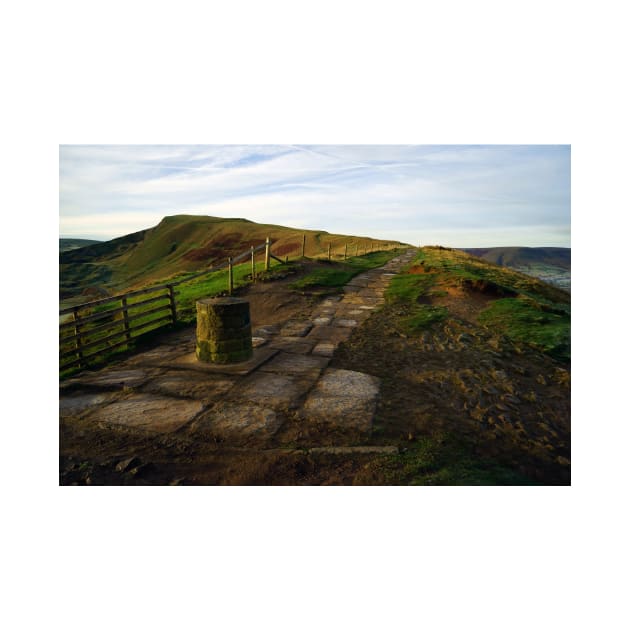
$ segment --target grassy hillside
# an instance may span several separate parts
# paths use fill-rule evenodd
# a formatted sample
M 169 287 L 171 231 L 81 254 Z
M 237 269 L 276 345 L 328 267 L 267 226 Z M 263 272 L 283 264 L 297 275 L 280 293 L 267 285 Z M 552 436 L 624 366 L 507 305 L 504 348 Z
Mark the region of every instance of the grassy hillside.
M 408 272 L 393 279 L 389 295 L 390 302 L 408 304 L 409 312 L 403 320 L 407 333 L 412 334 L 448 317 L 448 308 L 456 296 L 469 302 L 466 315 L 475 310 L 475 320 L 480 324 L 503 334 L 512 341 L 527 343 L 560 361 L 570 361 L 570 294 L 522 273 L 493 264 L 460 251 L 446 248 L 425 247 L 420 250 L 416 260 L 417 264 Z
M 571 248 L 541 247 L 537 248 L 517 247 L 501 247 L 486 249 L 467 249 L 466 252 L 479 257 L 489 262 L 512 268 L 566 290 L 570 290 L 571 282 Z
M 303 233 L 307 236 L 305 256 L 310 257 L 325 257 L 330 243 L 333 259 L 342 257 L 347 243 L 349 256 L 354 255 L 358 247 L 361 254 L 374 243 L 374 249 L 381 249 L 387 243 L 366 237 L 337 235 L 321 231 L 304 230 L 268 224 L 260 224 L 243 219 L 227 219 L 203 216 L 176 215 L 164 218 L 157 226 L 105 242 L 60 254 L 60 289 L 64 296 L 79 293 L 87 287 L 96 285 L 112 292 L 118 292 L 166 280 L 190 272 L 202 270 L 238 254 L 252 246 L 261 245 L 268 236 L 275 242 L 271 252 L 280 257 L 298 257 L 301 253 Z
M 102 241 L 86 239 L 68 238 L 59 238 L 59 253 L 85 247 L 90 245 L 97 244 Z

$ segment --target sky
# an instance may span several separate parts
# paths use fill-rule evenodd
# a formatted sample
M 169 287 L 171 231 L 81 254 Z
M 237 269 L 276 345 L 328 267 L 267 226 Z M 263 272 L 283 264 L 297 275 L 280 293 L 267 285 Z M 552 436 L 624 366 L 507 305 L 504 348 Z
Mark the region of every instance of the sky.
M 186 214 L 244 218 L 258 222 L 399 241 L 416 245 L 439 244 L 452 247 L 547 246 L 570 247 L 570 145 L 60 145 L 60 236 L 106 240 L 157 225 L 164 216 Z

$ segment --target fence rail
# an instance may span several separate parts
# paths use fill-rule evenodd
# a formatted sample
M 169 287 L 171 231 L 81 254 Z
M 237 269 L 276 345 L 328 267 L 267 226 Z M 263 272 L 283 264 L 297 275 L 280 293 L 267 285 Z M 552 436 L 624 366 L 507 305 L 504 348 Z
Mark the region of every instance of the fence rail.
M 176 318 L 175 292 L 172 283 L 129 293 L 123 295 L 82 304 L 62 310 L 60 314 L 72 313 L 72 321 L 60 323 L 60 341 L 59 358 L 62 369 L 88 364 L 96 356 L 130 343 L 133 337 L 138 335 L 141 330 L 175 322 Z M 129 302 L 129 297 L 162 293 L 139 301 Z M 102 308 L 109 304 L 113 305 L 118 302 L 121 306 L 114 308 Z M 93 308 L 100 308 L 104 309 L 93 313 Z M 103 320 L 107 320 L 96 325 L 88 325 Z M 150 309 L 145 309 L 149 305 L 158 305 Z
M 249 249 L 225 261 L 174 282 L 128 292 L 117 296 L 107 297 L 60 309 L 59 317 L 72 315 L 72 320 L 59 323 L 60 339 L 59 357 L 61 369 L 87 365 L 97 356 L 130 344 L 142 331 L 147 332 L 148 327 L 157 328 L 177 322 L 176 287 L 192 280 L 228 268 L 227 290 L 231 295 L 233 288 L 233 266 L 251 257 L 252 281 L 256 276 L 255 254 L 265 250 L 265 269 L 269 271 L 271 258 L 283 264 L 288 261 L 288 255 L 284 260 L 271 253 L 272 240 L 268 237 L 264 244 Z M 337 254 L 337 258 L 347 259 L 349 243 L 345 242 L 343 254 Z M 306 235 L 302 235 L 301 258 L 305 258 Z M 331 244 L 328 242 L 325 256 L 331 261 Z M 368 242 L 363 242 L 364 253 L 368 254 Z M 359 243 L 355 244 L 355 255 L 359 255 Z M 146 299 L 136 301 L 136 297 L 152 295 Z M 157 304 L 162 303 L 147 310 L 145 306 Z M 397 246 L 388 242 L 386 249 Z M 374 242 L 370 243 L 370 251 L 374 251 Z M 143 309 L 139 312 L 133 312 L 139 308 Z M 93 325 L 101 320 L 107 321 Z

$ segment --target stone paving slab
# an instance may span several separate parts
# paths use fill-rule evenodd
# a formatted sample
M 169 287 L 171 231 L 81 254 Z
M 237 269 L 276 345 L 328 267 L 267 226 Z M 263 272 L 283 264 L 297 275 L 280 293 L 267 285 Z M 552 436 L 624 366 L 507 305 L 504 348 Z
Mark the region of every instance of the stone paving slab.
M 341 455 L 364 454 L 398 454 L 400 449 L 396 446 L 368 446 L 330 447 L 319 447 L 308 449 L 308 453 L 313 454 L 326 454 Z
M 375 377 L 364 373 L 340 369 L 328 368 L 309 394 L 301 410 L 301 414 L 306 420 L 343 429 L 352 429 L 368 433 L 371 429 L 381 380 Z
M 321 373 L 321 368 L 314 368 L 309 371 L 294 375 L 259 372 L 248 377 L 247 381 L 239 385 L 238 390 L 232 393 L 240 401 L 244 400 L 275 409 L 291 409 L 299 407 L 299 400 L 304 396 L 317 380 Z
M 312 339 L 308 338 L 292 337 L 279 337 L 270 342 L 269 346 L 279 351 L 281 351 L 298 354 L 309 354 L 316 342 Z
M 328 325 L 332 322 L 332 317 L 330 316 L 321 316 L 313 319 L 313 323 L 315 326 L 322 325 Z
M 181 399 L 149 394 L 138 394 L 127 399 L 109 404 L 98 408 L 89 416 L 91 420 L 147 430 L 159 433 L 167 433 L 175 431 L 189 422 L 202 411 L 204 405 L 198 401 Z
M 175 346 L 161 346 L 135 355 L 128 360 L 127 364 L 135 365 L 148 364 L 158 361 L 167 360 L 171 360 L 186 353 L 189 348 L 181 345 Z
M 333 343 L 329 342 L 320 342 L 312 349 L 312 354 L 325 357 L 332 357 L 336 349 L 338 344 Z
M 78 384 L 107 389 L 122 389 L 125 387 L 136 387 L 142 385 L 148 380 L 150 375 L 146 370 L 136 369 L 132 370 L 108 370 L 93 376 L 89 375 L 74 379 L 70 379 L 63 384 L 62 389 L 68 389 Z
M 254 437 L 269 438 L 278 431 L 284 420 L 282 416 L 271 409 L 252 404 L 243 404 L 224 402 L 203 413 L 190 427 L 190 432 L 194 434 L 198 433 L 211 435 L 232 442 L 237 442 Z
M 345 319 L 341 318 L 337 319 L 337 318 L 332 321 L 332 326 L 346 328 L 355 328 L 358 324 L 357 320 L 353 319 Z
M 236 377 L 193 372 L 186 370 L 169 370 L 148 382 L 143 388 L 143 392 L 179 397 L 186 397 L 204 401 L 206 404 L 225 396 L 236 382 Z
M 314 356 L 281 352 L 260 368 L 260 372 L 270 372 L 292 374 L 296 374 L 307 373 L 314 369 L 321 370 L 328 366 L 329 360 L 323 357 Z
M 194 351 L 187 354 L 174 360 L 159 363 L 160 367 L 177 368 L 209 373 L 232 375 L 245 375 L 249 374 L 255 370 L 278 353 L 278 349 L 270 346 L 254 348 L 252 359 L 243 362 L 230 364 L 216 364 L 204 362 L 198 360 Z
M 290 321 L 281 328 L 280 333 L 281 336 L 290 337 L 305 337 L 309 333 L 313 326 L 313 323 L 307 320 L 303 321 Z
M 350 336 L 352 331 L 349 327 L 332 326 L 320 326 L 313 328 L 313 329 L 307 338 L 314 341 L 326 341 L 336 343 L 347 340 Z
M 384 300 L 374 297 L 360 297 L 357 295 L 352 297 L 348 296 L 344 299 L 345 304 L 351 305 L 349 304 L 357 305 L 371 305 L 376 306 L 382 304 Z
M 89 409 L 92 409 L 106 403 L 111 402 L 120 394 L 114 393 L 94 393 L 90 394 L 83 394 L 71 396 L 64 396 L 60 397 L 59 405 L 60 417 L 64 418 L 67 417 L 77 415 Z
M 256 328 L 253 332 L 253 335 L 257 337 L 265 337 L 267 338 L 278 334 L 280 330 L 280 326 L 278 323 L 273 325 L 267 325 Z

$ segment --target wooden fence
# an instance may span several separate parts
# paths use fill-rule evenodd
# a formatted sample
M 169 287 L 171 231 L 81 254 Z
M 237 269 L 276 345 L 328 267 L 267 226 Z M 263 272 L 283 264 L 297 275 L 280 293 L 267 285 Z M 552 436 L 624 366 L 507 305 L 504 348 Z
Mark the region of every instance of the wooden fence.
M 233 266 L 251 256 L 252 264 L 252 278 L 255 274 L 255 254 L 265 249 L 265 268 L 269 270 L 271 258 L 284 262 L 270 253 L 271 240 L 267 239 L 265 244 L 250 249 L 224 262 L 175 282 L 129 292 L 121 295 L 101 299 L 65 308 L 59 311 L 60 318 L 71 316 L 70 321 L 62 321 L 59 326 L 60 338 L 59 360 L 61 369 L 87 365 L 98 355 L 129 345 L 132 339 L 153 329 L 175 323 L 177 319 L 176 292 L 174 287 L 199 277 L 228 268 L 228 291 L 231 295 L 233 288 Z
M 224 262 L 175 282 L 134 291 L 65 308 L 59 311 L 60 319 L 60 347 L 59 356 L 61 369 L 87 365 L 98 355 L 129 345 L 133 338 L 159 327 L 174 324 L 177 320 L 176 292 L 175 287 L 193 279 L 228 268 L 227 289 L 230 295 L 234 289 L 233 266 L 251 256 L 252 280 L 256 277 L 255 254 L 265 249 L 265 269 L 269 271 L 271 258 L 283 264 L 288 261 L 288 256 L 283 260 L 271 253 L 272 240 L 268 237 L 264 244 L 249 249 L 234 257 L 230 257 Z M 343 254 L 336 254 L 340 258 L 346 259 L 349 254 L 359 255 L 359 243 L 355 243 L 355 252 L 349 252 L 345 242 Z M 362 242 L 361 247 L 365 254 L 374 250 L 374 243 Z M 303 235 L 301 253 L 304 258 L 307 235 Z M 327 258 L 331 261 L 331 243 L 327 244 Z M 397 246 L 388 242 L 383 249 L 389 249 Z
M 60 316 L 71 314 L 72 320 L 60 323 L 60 365 L 63 369 L 88 364 L 90 359 L 106 350 L 112 350 L 128 344 L 134 336 L 138 336 L 139 331 L 149 328 L 174 323 L 177 317 L 176 312 L 174 283 L 126 293 L 120 296 L 101 299 L 60 310 Z M 145 299 L 136 299 L 150 296 Z

